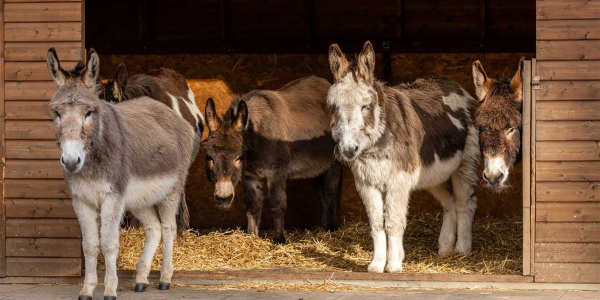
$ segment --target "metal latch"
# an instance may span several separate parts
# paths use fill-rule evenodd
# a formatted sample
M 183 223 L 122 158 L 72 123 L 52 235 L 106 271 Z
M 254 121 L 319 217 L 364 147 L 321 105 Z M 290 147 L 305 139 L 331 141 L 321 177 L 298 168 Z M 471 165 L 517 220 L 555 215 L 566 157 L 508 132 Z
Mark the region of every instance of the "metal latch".
M 533 76 L 531 83 L 532 89 L 537 90 L 540 88 L 539 85 L 540 81 L 540 77 L 538 76 Z

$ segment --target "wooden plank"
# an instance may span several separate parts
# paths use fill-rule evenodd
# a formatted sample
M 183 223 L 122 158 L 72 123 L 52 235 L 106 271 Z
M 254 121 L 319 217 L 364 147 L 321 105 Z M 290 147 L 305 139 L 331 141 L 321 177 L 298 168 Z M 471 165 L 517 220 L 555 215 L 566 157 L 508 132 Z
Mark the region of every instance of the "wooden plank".
M 51 120 L 54 118 L 54 114 L 49 105 L 49 101 L 41 100 L 43 101 L 6 101 L 5 104 L 6 119 L 11 120 Z
M 545 282 L 568 283 L 600 283 L 600 264 L 590 263 L 536 263 L 535 282 Z
M 5 81 L 48 81 L 52 80 L 48 70 L 47 63 L 45 62 L 5 62 Z M 64 69 L 69 70 L 73 68 L 76 64 L 76 62 L 62 62 L 61 60 L 61 65 Z
M 537 263 L 555 263 L 559 262 L 580 263 L 600 263 L 600 243 L 536 243 L 536 254 L 535 258 Z
M 543 19 L 551 19 L 555 20 L 564 19 L 598 19 L 600 15 L 600 2 L 592 0 L 537 0 L 536 3 L 537 12 L 536 17 L 538 20 Z
M 34 42 L 39 42 L 54 41 L 58 42 L 81 41 L 82 35 L 82 27 L 80 22 L 66 22 L 64 23 L 7 23 L 4 25 L 5 41 L 12 42 L 25 42 L 29 41 Z
M 551 243 L 556 242 L 593 242 L 597 243 L 600 242 L 600 223 L 545 223 L 541 222 L 536 224 L 536 242 L 547 242 Z
M 46 62 L 48 49 L 54 47 L 59 57 L 61 62 L 76 61 L 80 60 L 82 56 L 81 51 L 81 42 L 51 42 L 29 43 L 18 42 L 14 43 L 5 43 L 5 60 L 10 62 L 15 61 L 35 61 Z
M 4 191 L 5 186 L 4 181 L 4 170 L 5 146 L 5 113 L 4 109 L 5 95 L 4 88 L 5 84 L 4 80 L 5 74 L 4 75 L 5 52 L 4 50 L 5 40 L 4 30 L 0 29 L 0 157 L 2 164 L 0 168 L 2 176 L 0 183 L 0 188 Z M 0 278 L 6 276 L 6 251 L 5 242 L 6 238 L 5 231 L 5 221 L 6 217 L 5 212 L 5 193 L 2 192 L 0 196 Z M 0 0 L 0 26 L 4 26 L 4 1 Z
M 55 238 L 7 238 L 6 245 L 7 257 L 66 257 L 77 258 L 82 257 L 81 240 L 76 238 L 63 238 L 59 239 Z
M 6 215 L 10 218 L 77 218 L 70 199 L 6 199 Z
M 38 2 L 80 2 L 83 0 L 4 0 L 5 3 L 17 3 Z
M 536 104 L 538 97 L 538 90 L 532 88 L 531 93 L 531 144 L 530 148 L 531 154 L 531 171 L 530 191 L 536 191 L 536 166 L 537 154 L 536 147 L 537 133 L 536 108 Z M 530 215 L 529 218 L 531 227 L 530 232 L 531 236 L 530 243 L 530 251 L 529 255 L 531 259 L 529 268 L 530 274 L 534 274 L 535 270 L 535 262 L 534 255 L 535 249 L 536 231 L 537 223 L 535 222 L 536 206 L 537 199 L 536 198 L 536 193 L 530 193 L 531 197 Z M 531 58 L 531 78 L 537 76 L 537 62 L 536 58 Z
M 8 140 L 6 143 L 6 158 L 11 159 L 60 159 L 61 151 L 55 140 L 43 140 L 39 141 L 31 140 Z
M 530 216 L 531 202 L 531 104 L 532 100 L 531 95 L 531 61 L 527 60 L 523 64 L 523 99 L 522 103 L 523 107 L 522 114 L 522 156 L 522 181 L 523 221 L 523 275 L 527 276 L 531 274 L 531 237 L 531 220 Z
M 583 60 L 600 59 L 600 40 L 570 40 L 566 41 L 538 41 L 536 48 L 536 58 L 540 60 Z
M 32 121 L 10 120 L 5 122 L 5 134 L 7 139 L 45 139 L 50 140 L 55 139 L 54 129 L 53 126 L 53 122 L 49 121 Z
M 6 82 L 5 87 L 5 94 L 6 100 L 50 100 L 57 91 L 57 87 L 54 82 L 50 81 L 29 82 L 25 81 L 26 82 Z
M 600 142 L 594 141 L 539 141 L 536 146 L 539 161 L 579 161 L 590 160 L 588 161 L 600 160 Z
M 538 20 L 536 28 L 537 33 L 536 36 L 538 41 L 543 40 L 577 40 L 596 39 L 600 39 L 600 22 L 597 20 Z
M 600 182 L 568 182 L 559 184 L 551 182 L 539 182 L 536 188 L 537 202 L 579 202 L 586 201 L 595 202 L 600 201 Z
M 81 7 L 81 3 L 7 3 L 5 6 L 5 22 L 59 22 L 80 21 L 82 20 Z
M 592 141 L 600 140 L 600 121 L 536 121 L 536 135 L 537 141 L 566 140 L 594 140 Z
M 600 99 L 600 81 L 540 81 L 540 90 L 537 90 L 537 101 L 544 100 L 596 100 Z
M 51 180 L 33 179 L 5 179 L 5 198 L 27 198 L 31 199 L 44 198 L 69 198 L 70 196 L 69 191 L 64 180 L 60 179 Z
M 51 160 L 17 160 L 7 159 L 5 168 L 5 178 L 22 179 L 59 179 L 63 178 L 62 168 L 59 159 Z
M 57 277 L 64 276 L 81 276 L 82 262 L 81 258 L 51 258 L 9 257 L 7 260 L 7 276 L 26 276 L 30 277 L 45 276 L 53 276 Z
M 538 222 L 600 222 L 600 203 L 596 202 L 589 202 L 555 203 L 542 202 L 537 203 L 536 220 Z
M 566 162 L 561 162 L 537 161 L 537 180 L 540 181 L 600 181 L 600 161 L 588 161 Z
M 577 61 L 538 61 L 537 66 L 537 73 L 541 80 L 600 80 L 600 60 L 590 61 L 579 60 Z
M 7 218 L 6 223 L 6 237 L 20 237 L 24 238 L 33 237 L 58 238 L 81 238 L 81 232 L 78 221 L 77 219 L 32 219 L 26 218 L 20 219 Z
M 536 107 L 538 120 L 600 120 L 600 100 L 598 101 L 538 101 Z

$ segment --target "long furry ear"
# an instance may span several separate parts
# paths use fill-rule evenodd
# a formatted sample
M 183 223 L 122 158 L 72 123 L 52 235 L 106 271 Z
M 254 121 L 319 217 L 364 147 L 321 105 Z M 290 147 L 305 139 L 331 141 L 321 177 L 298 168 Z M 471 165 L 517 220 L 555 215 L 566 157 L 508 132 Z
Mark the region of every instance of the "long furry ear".
M 205 118 L 207 126 L 209 130 L 209 134 L 211 134 L 215 131 L 221 126 L 221 122 L 222 122 L 218 115 L 217 115 L 214 102 L 212 98 L 209 98 L 206 103 L 205 112 Z
M 114 97 L 119 103 L 125 100 L 123 92 L 126 88 L 128 75 L 127 70 L 125 65 L 122 61 L 118 66 L 114 79 L 111 86 L 112 93 Z
M 60 66 L 60 62 L 57 55 L 55 48 L 49 48 L 47 55 L 47 64 L 49 72 L 54 81 L 59 88 L 64 85 L 68 77 L 68 73 Z
M 246 127 L 248 119 L 248 110 L 247 105 L 245 101 L 241 100 L 238 105 L 237 112 L 236 116 L 235 117 L 232 122 L 234 129 L 239 132 L 242 132 Z
M 519 64 L 518 69 L 516 73 L 511 80 L 510 85 L 511 88 L 516 96 L 515 101 L 520 102 L 522 101 L 522 95 L 523 79 L 522 68 L 525 58 L 526 57 L 521 57 L 519 61 Z
M 87 58 L 86 69 L 83 76 L 83 83 L 88 87 L 94 87 L 97 82 L 99 74 L 99 66 L 100 68 L 99 56 L 93 48 L 90 48 L 88 52 Z
M 341 78 L 347 71 L 349 64 L 344 54 L 340 48 L 338 44 L 332 44 L 329 49 L 329 63 L 335 82 L 338 82 Z
M 484 70 L 482 65 L 478 59 L 472 65 L 472 71 L 476 94 L 479 100 L 479 101 L 483 101 L 488 92 L 492 86 L 492 82 L 487 76 Z
M 375 56 L 375 53 L 372 44 L 368 40 L 364 45 L 362 50 L 358 56 L 357 61 L 358 71 L 360 75 L 364 78 L 367 84 L 372 84 L 374 81 Z

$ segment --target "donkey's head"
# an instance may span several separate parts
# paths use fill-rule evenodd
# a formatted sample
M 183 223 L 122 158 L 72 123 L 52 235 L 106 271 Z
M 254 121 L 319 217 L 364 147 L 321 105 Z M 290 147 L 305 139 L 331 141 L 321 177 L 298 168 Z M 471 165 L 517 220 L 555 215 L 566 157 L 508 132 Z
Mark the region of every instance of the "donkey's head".
M 117 70 L 115 74 L 114 78 L 106 83 L 104 88 L 101 92 L 103 93 L 103 99 L 115 103 L 121 103 L 124 99 L 124 92 L 126 88 L 128 75 L 127 70 L 125 65 L 122 61 L 118 66 Z
M 212 99 L 208 99 L 205 111 L 206 122 L 209 130 L 209 137 L 204 143 L 206 151 L 206 173 L 208 180 L 215 184 L 214 197 L 220 207 L 225 208 L 229 208 L 235 195 L 235 187 L 240 183 L 242 176 L 244 157 L 243 134 L 247 126 L 248 118 L 248 109 L 246 104 L 243 100 L 239 100 L 239 104 L 235 105 L 238 100 L 234 100 L 233 104 L 225 114 L 222 119 L 217 115 L 214 103 Z
M 362 50 L 355 60 L 349 62 L 337 44 L 333 44 L 329 50 L 329 64 L 335 80 L 329 91 L 327 101 L 330 110 L 331 124 L 333 139 L 338 143 L 337 147 L 343 158 L 348 161 L 353 160 L 378 140 L 382 134 L 381 114 L 382 110 L 377 86 L 374 77 L 375 55 L 371 42 L 367 41 L 364 45 Z
M 483 177 L 489 188 L 500 190 L 505 189 L 510 169 L 514 166 L 517 156 L 520 152 L 522 120 L 521 114 L 522 96 L 522 65 L 525 58 L 521 58 L 517 72 L 510 80 L 496 80 L 488 78 L 480 62 L 474 61 L 472 68 L 476 93 L 480 103 L 476 113 L 475 122 L 480 130 L 480 143 L 484 158 L 484 166 Z
M 91 48 L 88 54 L 87 64 L 80 62 L 73 70 L 67 71 L 61 67 L 55 49 L 51 48 L 48 52 L 47 62 L 49 71 L 54 81 L 58 86 L 58 90 L 49 104 L 55 114 L 54 123 L 56 138 L 62 153 L 60 160 L 64 171 L 70 174 L 76 174 L 83 168 L 92 139 L 99 134 L 99 116 L 98 112 L 100 104 L 97 94 L 97 82 L 99 70 L 99 59 L 97 53 Z

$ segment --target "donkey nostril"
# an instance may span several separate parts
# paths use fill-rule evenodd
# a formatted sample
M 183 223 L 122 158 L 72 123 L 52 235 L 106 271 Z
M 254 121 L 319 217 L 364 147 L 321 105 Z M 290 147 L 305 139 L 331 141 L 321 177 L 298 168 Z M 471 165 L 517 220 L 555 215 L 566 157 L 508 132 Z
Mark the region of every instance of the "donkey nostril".
M 357 152 L 359 148 L 357 145 L 354 149 L 354 152 Z
M 484 180 L 488 181 L 489 183 L 489 179 L 485 173 L 483 173 L 483 176 Z
M 77 163 L 79 164 L 81 162 L 81 158 L 79 156 L 78 159 Z
M 64 160 L 64 157 L 61 156 L 61 160 L 62 164 L 66 164 Z

